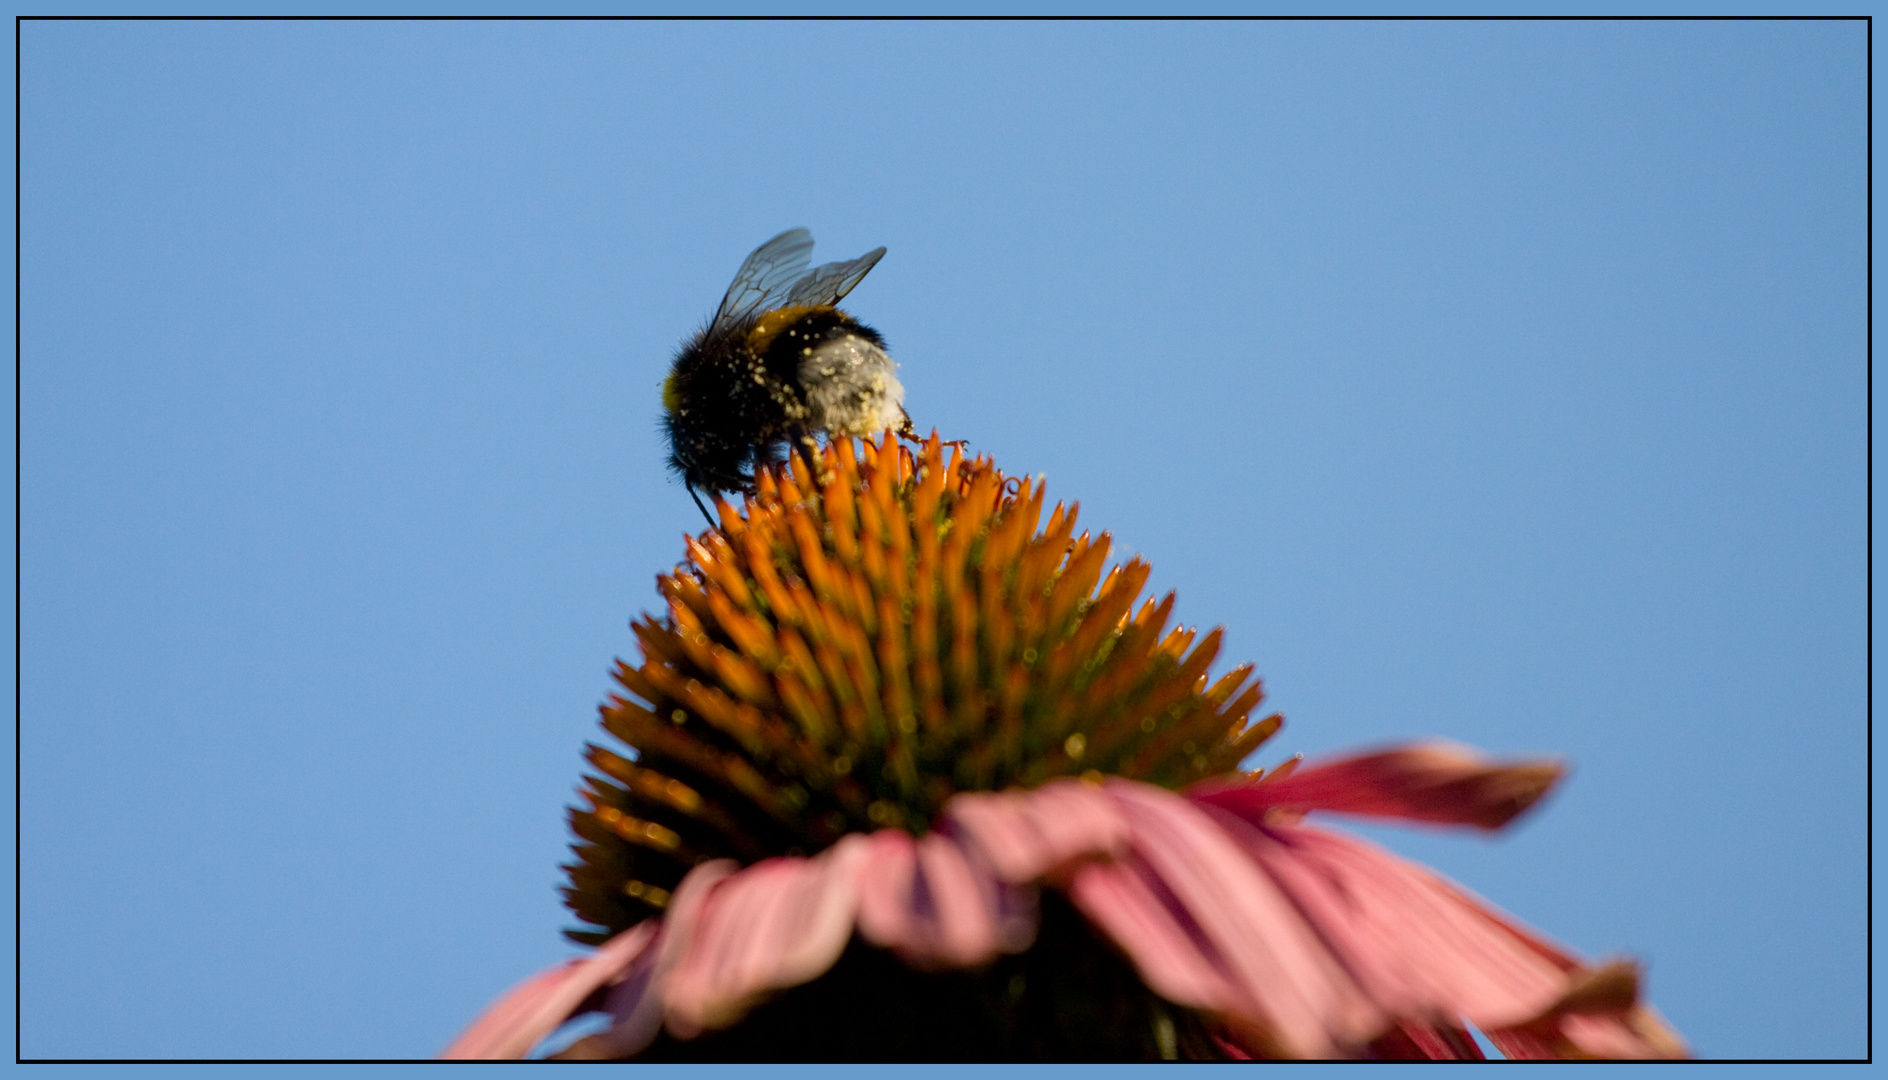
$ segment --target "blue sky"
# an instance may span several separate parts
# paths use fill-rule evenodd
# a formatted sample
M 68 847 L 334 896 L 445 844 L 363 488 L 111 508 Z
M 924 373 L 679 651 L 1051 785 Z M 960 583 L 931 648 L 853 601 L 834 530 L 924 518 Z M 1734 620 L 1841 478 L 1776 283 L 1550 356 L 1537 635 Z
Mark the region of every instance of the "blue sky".
M 1864 1053 L 1866 688 L 1866 37 L 1860 22 L 1007 24 L 33 23 L 22 34 L 21 614 L 22 1052 L 29 1057 L 424 1057 L 508 984 L 561 957 L 563 819 L 612 661 L 699 517 L 660 463 L 658 381 L 750 249 L 787 226 L 809 226 L 821 261 L 890 248 L 847 307 L 887 336 L 915 418 L 1082 503 L 1084 521 L 1149 559 L 1184 623 L 1228 626 L 1224 664 L 1253 660 L 1288 724 L 1264 758 L 1438 735 L 1501 753 L 1564 755 L 1572 779 L 1502 838 L 1366 829 L 1586 954 L 1641 957 L 1653 1003 L 1708 1057 L 1849 1057 Z

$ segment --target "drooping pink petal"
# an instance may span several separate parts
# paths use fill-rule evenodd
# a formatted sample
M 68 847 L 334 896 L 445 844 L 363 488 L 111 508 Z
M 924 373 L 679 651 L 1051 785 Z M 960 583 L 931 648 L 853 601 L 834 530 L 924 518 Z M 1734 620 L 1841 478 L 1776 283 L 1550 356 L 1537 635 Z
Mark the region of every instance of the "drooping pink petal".
M 1132 829 L 1131 855 L 1118 864 L 1088 864 L 1076 869 L 1069 890 L 1074 903 L 1127 953 L 1151 988 L 1179 1003 L 1205 1009 L 1257 1026 L 1280 1051 L 1292 1057 L 1329 1058 L 1380 1033 L 1391 1020 L 1359 987 L 1288 898 L 1203 809 L 1168 791 L 1129 781 L 1110 781 L 1104 790 L 1119 803 Z M 1144 882 L 1139 890 L 1126 875 L 1131 872 Z
M 999 953 L 1022 951 L 1034 941 L 1035 911 L 1033 887 L 1019 887 L 1001 879 L 979 852 L 968 851 L 955 837 L 934 831 L 915 841 L 901 831 L 885 830 L 872 837 L 880 854 L 860 876 L 859 930 L 868 942 L 896 953 L 909 965 L 920 970 L 960 969 L 985 964 Z
M 908 917 L 900 921 L 906 932 L 905 940 L 880 942 L 918 969 L 947 969 L 968 967 L 993 957 L 996 951 L 995 915 L 960 848 L 950 839 L 931 832 L 916 842 L 911 874 L 902 883 L 902 903 L 909 909 Z
M 519 1059 L 560 1026 L 587 997 L 629 969 L 657 936 L 658 920 L 647 920 L 616 936 L 589 957 L 570 960 L 523 981 L 487 1009 L 438 1056 L 450 1060 Z
M 662 919 L 657 945 L 627 977 L 609 990 L 604 1009 L 616 1019 L 608 1030 L 579 1040 L 584 1056 L 606 1058 L 631 1056 L 650 1044 L 662 1026 L 666 1007 L 666 990 L 670 975 L 694 945 L 704 907 L 715 888 L 739 869 L 733 860 L 720 859 L 702 863 L 689 872 L 677 887 Z
M 1078 907 L 1131 958 L 1148 986 L 1170 1000 L 1216 1014 L 1247 1049 L 1260 1055 L 1311 1058 L 1343 1056 L 1472 1058 L 1480 1056 L 1463 1024 L 1480 1025 L 1509 1056 L 1667 1057 L 1684 1055 L 1683 1044 L 1649 1010 L 1637 1005 L 1630 965 L 1593 969 L 1430 872 L 1360 840 L 1300 825 L 1256 824 L 1205 799 L 1196 804 L 1147 785 L 1111 780 L 1106 788 L 1132 829 L 1131 849 L 1122 859 L 1083 863 L 1073 870 L 1067 889 Z
M 730 874 L 723 863 L 707 879 L 699 867 L 680 885 L 666 921 L 690 920 L 663 934 L 665 948 L 645 984 L 612 997 L 609 1008 L 622 1019 L 589 1049 L 626 1057 L 648 1045 L 662 1019 L 672 1034 L 685 1039 L 735 1023 L 769 994 L 818 978 L 837 960 L 854 930 L 916 967 L 956 969 L 981 965 L 999 953 L 1025 950 L 1034 939 L 1034 890 L 1002 881 L 983 859 L 946 834 L 934 832 L 917 841 L 898 829 L 849 836 L 815 858 L 776 857 Z
M 1029 791 L 983 792 L 957 794 L 946 806 L 945 819 L 950 830 L 966 837 L 979 848 L 999 875 L 1010 883 L 1035 882 L 1075 859 L 1126 851 L 1130 831 L 1116 803 L 1097 785 L 1070 779 L 1055 779 Z
M 1189 791 L 1189 796 L 1256 820 L 1272 809 L 1292 811 L 1323 810 L 1451 824 L 1467 824 L 1490 830 L 1500 828 L 1538 800 L 1560 777 L 1562 768 L 1553 762 L 1492 763 L 1465 748 L 1438 742 L 1401 747 L 1300 768 L 1275 780 L 1202 783 Z
M 830 968 L 849 941 L 858 905 L 857 879 L 872 848 L 864 837 L 850 836 L 813 859 L 786 857 L 765 860 L 725 879 L 705 898 L 694 938 L 662 989 L 668 1027 L 679 1039 L 732 1024 L 769 993 L 813 979 Z
M 1166 999 L 1213 1013 L 1235 1012 L 1246 1006 L 1240 989 L 1219 963 L 1211 944 L 1201 940 L 1190 919 L 1165 890 L 1160 890 L 1145 868 L 1117 863 L 1090 863 L 1075 869 L 1067 886 L 1068 895 L 1082 913 L 1130 956 L 1143 982 Z
M 1421 1023 L 1452 1023 L 1463 1017 L 1481 1027 L 1509 1025 L 1539 1014 L 1567 990 L 1567 974 L 1504 922 L 1489 919 L 1483 906 L 1428 872 L 1363 841 L 1308 827 L 1280 825 L 1260 829 L 1228 814 L 1220 822 L 1230 838 L 1284 890 L 1353 979 L 1389 1014 Z
M 1452 1025 L 1432 1025 L 1400 1020 L 1395 1026 L 1370 1044 L 1368 1057 L 1377 1060 L 1485 1060 L 1486 1056 L 1466 1029 Z
M 917 917 L 910 900 L 917 863 L 916 840 L 903 831 L 886 829 L 872 834 L 866 840 L 870 847 L 869 870 L 861 874 L 858 883 L 858 931 L 869 941 L 882 947 L 915 939 L 917 932 L 911 924 Z
M 578 1056 L 627 1057 L 644 1049 L 664 1023 L 680 1039 L 734 1024 L 767 995 L 817 978 L 834 964 L 853 932 L 920 969 L 962 969 L 1029 947 L 1035 937 L 1037 881 L 1061 886 L 1090 921 L 1125 952 L 1151 990 L 1217 1018 L 1224 1049 L 1268 1057 L 1479 1058 L 1464 1025 L 1473 1022 L 1509 1057 L 1682 1057 L 1684 1045 L 1637 997 L 1636 970 L 1626 963 L 1593 968 L 1446 881 L 1359 839 L 1289 823 L 1274 810 L 1335 809 L 1489 825 L 1510 816 L 1552 782 L 1552 766 L 1491 766 L 1452 748 L 1430 746 L 1383 752 L 1312 768 L 1276 781 L 1197 788 L 1187 797 L 1133 781 L 1054 781 L 1033 791 L 959 795 L 922 839 L 896 830 L 849 836 L 817 857 L 770 859 L 740 871 L 726 860 L 697 867 L 679 886 L 665 917 L 618 936 L 592 957 L 553 969 L 513 990 L 448 1049 L 449 1056 L 520 1056 L 602 987 L 613 1028 L 572 1045 Z
M 1653 1009 L 1638 1002 L 1638 970 L 1632 963 L 1620 961 L 1593 968 L 1571 970 L 1569 990 L 1540 1016 L 1510 1027 L 1484 1029 L 1491 1042 L 1509 1058 L 1520 1060 L 1591 1058 L 1614 1060 L 1667 1059 L 1689 1056 L 1687 1046 Z
M 1654 1009 L 1645 1005 L 1639 1005 L 1623 1012 L 1582 1014 L 1572 1013 L 1562 1016 L 1559 1025 L 1562 1033 L 1574 1050 L 1582 1056 L 1612 1060 L 1667 1059 L 1689 1057 L 1689 1048 Z
M 1654 1011 L 1638 1003 L 1637 968 L 1627 961 L 1592 967 L 1505 914 L 1431 872 L 1357 838 L 1301 826 L 1228 823 L 1228 830 L 1283 884 L 1370 992 L 1401 1018 L 1441 1025 L 1457 1015 L 1477 1025 L 1510 1058 L 1558 1059 L 1573 1056 L 1613 1059 L 1679 1058 L 1689 1054 L 1683 1042 Z

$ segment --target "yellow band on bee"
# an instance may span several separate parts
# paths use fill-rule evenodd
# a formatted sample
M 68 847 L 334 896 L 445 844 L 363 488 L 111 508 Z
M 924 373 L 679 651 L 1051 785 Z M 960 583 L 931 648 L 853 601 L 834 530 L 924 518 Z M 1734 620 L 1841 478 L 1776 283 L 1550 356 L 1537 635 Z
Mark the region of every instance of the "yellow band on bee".
M 829 306 L 796 305 L 773 310 L 765 313 L 757 320 L 747 336 L 747 344 L 751 352 L 757 356 L 764 354 L 778 335 L 805 316 L 815 312 L 836 309 Z

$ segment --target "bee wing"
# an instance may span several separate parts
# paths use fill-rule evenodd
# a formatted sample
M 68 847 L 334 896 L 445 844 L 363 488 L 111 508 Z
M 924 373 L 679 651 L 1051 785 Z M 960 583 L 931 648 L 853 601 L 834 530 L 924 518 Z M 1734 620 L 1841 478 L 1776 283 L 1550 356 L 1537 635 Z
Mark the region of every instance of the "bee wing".
M 793 284 L 787 294 L 784 306 L 806 305 L 813 306 L 826 306 L 835 304 L 855 287 L 886 252 L 886 248 L 882 246 L 853 260 L 824 264 L 808 272 Z
M 769 303 L 784 296 L 789 288 L 806 276 L 814 241 L 806 228 L 796 228 L 785 231 L 759 247 L 747 258 L 735 277 L 711 324 L 711 328 L 719 328 L 764 307 L 781 305 Z

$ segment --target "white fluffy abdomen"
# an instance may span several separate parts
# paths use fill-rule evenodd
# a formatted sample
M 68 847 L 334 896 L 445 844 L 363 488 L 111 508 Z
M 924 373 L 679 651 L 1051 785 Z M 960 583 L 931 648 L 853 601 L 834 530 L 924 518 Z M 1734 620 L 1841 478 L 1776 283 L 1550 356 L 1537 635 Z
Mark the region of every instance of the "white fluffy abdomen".
M 902 408 L 903 387 L 895 376 L 896 364 L 886 352 L 863 338 L 849 335 L 819 346 L 803 357 L 799 369 L 799 379 L 805 398 L 810 428 L 841 436 L 871 436 L 887 430 L 900 430 L 906 422 Z

